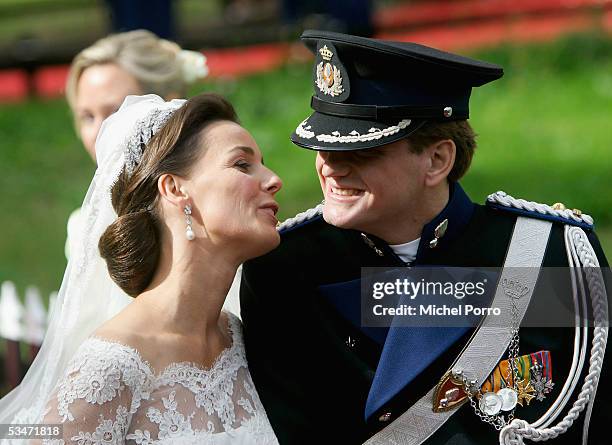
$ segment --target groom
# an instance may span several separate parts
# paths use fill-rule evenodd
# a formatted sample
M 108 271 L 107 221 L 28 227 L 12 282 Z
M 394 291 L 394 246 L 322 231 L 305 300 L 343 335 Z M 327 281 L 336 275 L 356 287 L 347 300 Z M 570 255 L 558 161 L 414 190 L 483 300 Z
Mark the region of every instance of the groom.
M 563 226 L 582 227 L 592 244 L 602 267 L 608 265 L 592 228 L 592 221 L 577 210 L 561 212 L 561 204 L 543 214 L 512 207 L 510 198 L 500 194 L 484 206 L 473 203 L 457 182 L 468 171 L 476 144 L 474 132 L 467 121 L 471 90 L 503 76 L 502 67 L 413 44 L 381 41 L 328 32 L 306 31 L 301 38 L 315 56 L 311 105 L 315 113 L 300 123 L 290 139 L 298 146 L 317 151 L 316 168 L 325 199 L 323 206 L 282 225 L 282 243 L 275 251 L 245 264 L 240 293 L 247 357 L 254 382 L 281 444 L 321 443 L 358 444 L 370 439 L 371 443 L 446 444 L 466 445 L 497 442 L 498 430 L 481 421 L 465 398 L 452 399 L 464 389 L 454 386 L 447 374 L 477 328 L 367 327 L 361 321 L 361 267 L 418 266 L 502 267 L 509 257 L 524 258 L 525 243 L 514 243 L 518 225 L 534 223 L 545 228 L 526 249 L 540 252 L 540 266 L 567 266 Z M 520 329 L 520 360 L 531 367 L 524 377 L 515 416 L 532 422 L 544 414 L 560 394 L 571 367 L 574 330 L 565 328 Z M 596 401 L 590 428 L 592 443 L 611 417 L 600 396 Z M 551 443 L 579 444 L 583 418 Z M 502 369 L 495 359 L 493 366 L 463 370 L 467 373 L 490 375 Z M 422 416 L 409 414 L 415 406 L 425 406 Z M 491 337 L 490 344 L 501 342 Z

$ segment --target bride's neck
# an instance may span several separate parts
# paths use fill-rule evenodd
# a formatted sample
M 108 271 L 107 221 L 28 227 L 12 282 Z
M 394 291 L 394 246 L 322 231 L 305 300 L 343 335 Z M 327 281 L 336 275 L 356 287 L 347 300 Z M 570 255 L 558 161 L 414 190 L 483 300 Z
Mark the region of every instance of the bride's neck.
M 224 249 L 212 249 L 189 243 L 161 249 L 157 270 L 149 286 L 138 298 L 152 309 L 160 329 L 177 334 L 207 334 L 218 330 L 220 325 L 219 319 L 221 310 L 238 268 L 239 262 Z

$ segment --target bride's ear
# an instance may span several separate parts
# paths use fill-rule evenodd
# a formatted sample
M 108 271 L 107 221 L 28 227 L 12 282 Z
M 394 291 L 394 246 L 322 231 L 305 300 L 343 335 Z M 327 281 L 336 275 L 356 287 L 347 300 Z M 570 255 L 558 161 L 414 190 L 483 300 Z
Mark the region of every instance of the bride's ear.
M 185 206 L 185 202 L 190 198 L 182 184 L 181 178 L 171 174 L 164 174 L 159 177 L 157 185 L 159 193 L 162 199 L 168 203 L 181 208 Z

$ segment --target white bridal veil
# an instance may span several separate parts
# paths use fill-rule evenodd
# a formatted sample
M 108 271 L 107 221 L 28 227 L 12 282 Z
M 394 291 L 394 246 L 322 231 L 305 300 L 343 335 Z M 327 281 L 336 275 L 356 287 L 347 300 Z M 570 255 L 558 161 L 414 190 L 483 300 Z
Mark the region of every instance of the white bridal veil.
M 167 102 L 155 95 L 141 96 L 128 96 L 119 110 L 103 123 L 96 142 L 96 153 L 98 166 L 82 205 L 80 233 L 76 234 L 83 242 L 71 247 L 70 256 L 46 335 L 40 351 L 21 384 L 0 401 L 0 424 L 37 423 L 44 415 L 43 411 L 48 398 L 77 348 L 96 328 L 116 314 L 133 300 L 113 282 L 108 273 L 106 264 L 99 254 L 97 242 L 104 231 L 116 217 L 110 198 L 110 190 L 124 166 L 126 147 L 137 138 L 146 143 L 153 133 L 163 125 L 160 116 L 167 116 L 184 104 L 185 100 L 174 100 Z

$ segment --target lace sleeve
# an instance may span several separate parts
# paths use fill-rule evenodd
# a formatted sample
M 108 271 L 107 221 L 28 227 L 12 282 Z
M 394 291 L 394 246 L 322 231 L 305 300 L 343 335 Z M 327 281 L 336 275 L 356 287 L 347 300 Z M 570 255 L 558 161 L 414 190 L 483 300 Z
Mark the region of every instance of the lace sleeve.
M 150 396 L 146 390 L 149 377 L 147 367 L 126 348 L 114 343 L 91 337 L 82 345 L 49 399 L 41 424 L 63 424 L 63 440 L 46 440 L 31 443 L 60 445 L 77 444 L 124 444 L 132 416 L 138 408 L 142 399 L 146 399 Z

